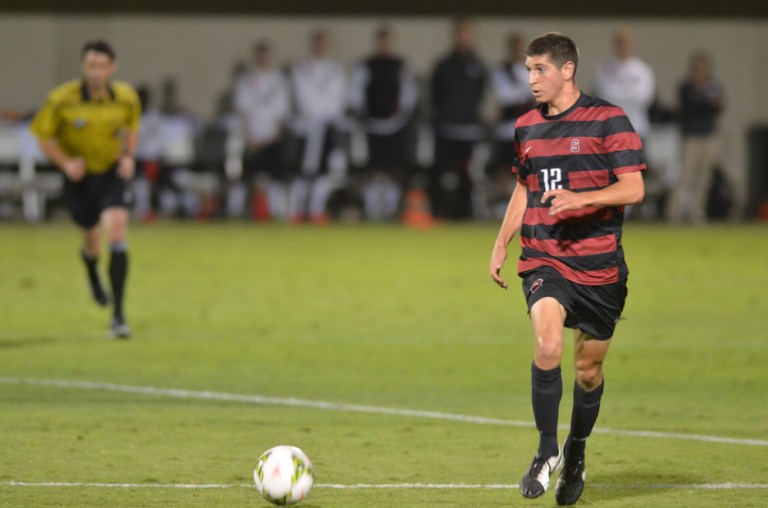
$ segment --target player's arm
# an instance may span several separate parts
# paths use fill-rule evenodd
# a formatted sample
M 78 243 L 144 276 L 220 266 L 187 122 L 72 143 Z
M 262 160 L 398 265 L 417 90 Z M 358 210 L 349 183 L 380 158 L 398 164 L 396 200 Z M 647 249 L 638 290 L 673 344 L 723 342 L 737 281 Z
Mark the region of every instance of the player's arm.
M 527 204 L 527 186 L 518 179 L 517 184 L 510 199 L 502 224 L 493 248 L 489 268 L 492 279 L 503 289 L 507 289 L 508 285 L 500 276 L 500 271 L 503 266 L 507 256 L 507 246 L 520 229 Z
M 554 189 L 545 193 L 542 198 L 542 204 L 551 199 L 549 215 L 555 215 L 562 212 L 581 209 L 587 207 L 596 207 L 600 208 L 637 204 L 643 201 L 645 191 L 643 179 L 640 171 L 617 174 L 618 181 L 600 190 L 577 193 L 563 189 Z

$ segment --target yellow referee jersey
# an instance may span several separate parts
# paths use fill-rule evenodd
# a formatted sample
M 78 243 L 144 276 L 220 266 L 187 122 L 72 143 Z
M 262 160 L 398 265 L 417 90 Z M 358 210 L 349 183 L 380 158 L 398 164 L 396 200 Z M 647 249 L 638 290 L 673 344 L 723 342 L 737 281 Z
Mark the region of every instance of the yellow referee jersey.
M 140 102 L 134 89 L 126 83 L 115 81 L 111 82 L 107 96 L 101 100 L 95 100 L 90 97 L 83 81 L 73 80 L 60 85 L 49 94 L 46 102 L 33 119 L 30 129 L 41 140 L 55 139 L 59 147 L 70 157 L 83 157 L 88 173 L 103 173 L 116 163 L 123 152 L 123 136 L 126 131 L 138 131 L 141 112 Z

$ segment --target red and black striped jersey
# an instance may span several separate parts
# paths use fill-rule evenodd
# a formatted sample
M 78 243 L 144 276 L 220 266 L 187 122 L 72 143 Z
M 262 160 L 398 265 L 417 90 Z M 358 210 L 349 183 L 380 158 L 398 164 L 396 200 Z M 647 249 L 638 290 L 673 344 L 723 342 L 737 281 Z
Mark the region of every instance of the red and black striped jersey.
M 517 122 L 515 138 L 516 156 L 513 171 L 527 188 L 527 205 L 520 233 L 522 250 L 518 266 L 519 274 L 544 265 L 551 267 L 573 282 L 586 285 L 603 285 L 627 279 L 628 274 L 621 243 L 624 207 L 590 207 L 548 216 L 549 202 L 543 204 L 540 199 L 547 190 L 561 188 L 576 192 L 599 190 L 616 182 L 619 174 L 645 170 L 641 141 L 623 110 L 601 99 L 591 97 L 582 93 L 574 105 L 562 114 L 545 116 L 546 106 L 542 105 L 520 117 Z

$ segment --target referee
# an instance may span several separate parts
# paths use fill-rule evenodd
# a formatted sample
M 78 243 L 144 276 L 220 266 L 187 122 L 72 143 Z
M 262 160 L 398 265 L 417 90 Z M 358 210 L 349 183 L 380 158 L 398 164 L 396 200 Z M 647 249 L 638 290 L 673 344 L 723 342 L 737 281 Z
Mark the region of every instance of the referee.
M 52 91 L 32 122 L 31 130 L 39 139 L 41 148 L 48 158 L 57 165 L 66 177 L 65 196 L 72 218 L 82 230 L 84 244 L 81 252 L 94 300 L 101 306 L 108 306 L 111 300 L 100 279 L 97 263 L 101 247 L 101 227 L 106 233 L 110 248 L 109 276 L 112 292 L 113 316 L 109 327 L 112 338 L 129 338 L 131 333 L 123 311 L 124 292 L 128 266 L 126 235 L 129 219 L 129 208 L 133 199 L 128 182 L 133 177 L 141 106 L 137 94 L 130 85 L 111 79 L 118 66 L 113 48 L 104 39 L 86 42 L 82 51 L 82 78 L 66 82 Z

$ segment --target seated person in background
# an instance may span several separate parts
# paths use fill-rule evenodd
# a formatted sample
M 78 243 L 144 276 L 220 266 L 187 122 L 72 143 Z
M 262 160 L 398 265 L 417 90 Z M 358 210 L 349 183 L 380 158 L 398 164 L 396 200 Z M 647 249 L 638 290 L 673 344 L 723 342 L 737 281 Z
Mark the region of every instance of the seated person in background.
M 345 115 L 347 102 L 346 97 L 346 77 L 343 67 L 336 61 L 328 57 L 329 35 L 324 31 L 318 31 L 311 35 L 310 55 L 293 65 L 291 72 L 291 84 L 296 106 L 295 130 L 302 139 L 302 148 L 299 174 L 291 184 L 289 199 L 290 218 L 294 222 L 301 222 L 308 219 L 316 223 L 328 222 L 326 207 L 329 195 L 337 181 L 346 172 L 347 164 L 345 145 L 347 125 Z
M 281 157 L 286 124 L 290 110 L 288 82 L 282 72 L 273 65 L 273 53 L 271 45 L 265 41 L 260 41 L 254 47 L 254 65 L 236 81 L 234 95 L 234 104 L 240 123 L 245 143 L 242 168 L 242 180 L 230 188 L 227 203 L 227 212 L 230 217 L 241 217 L 247 200 L 249 186 L 252 190 L 254 218 L 264 219 L 269 217 L 285 221 L 288 215 L 287 202 L 286 179 Z M 258 206 L 266 198 L 268 208 L 264 210 Z

